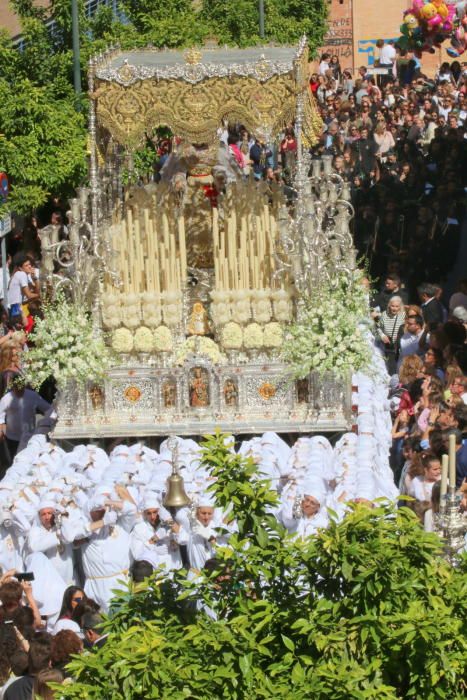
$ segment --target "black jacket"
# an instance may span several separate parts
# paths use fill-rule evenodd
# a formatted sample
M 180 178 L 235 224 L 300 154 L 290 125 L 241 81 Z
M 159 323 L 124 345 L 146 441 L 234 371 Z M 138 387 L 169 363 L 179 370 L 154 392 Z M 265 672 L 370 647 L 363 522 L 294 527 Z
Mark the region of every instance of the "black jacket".
M 430 330 L 436 329 L 438 325 L 443 323 L 444 317 L 444 309 L 442 304 L 435 298 L 433 298 L 430 300 L 421 307 L 424 321 L 428 326 Z

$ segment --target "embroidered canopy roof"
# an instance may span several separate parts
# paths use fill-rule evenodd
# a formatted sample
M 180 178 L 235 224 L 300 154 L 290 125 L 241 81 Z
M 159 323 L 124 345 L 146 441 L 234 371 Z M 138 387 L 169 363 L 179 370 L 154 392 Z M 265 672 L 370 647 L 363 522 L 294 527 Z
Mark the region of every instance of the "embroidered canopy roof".
M 166 125 L 177 135 L 193 143 L 212 142 L 216 140 L 218 127 L 226 120 L 242 122 L 249 131 L 272 138 L 297 116 L 299 100 L 302 135 L 306 145 L 315 143 L 320 132 L 321 122 L 309 89 L 307 40 L 303 38 L 297 47 L 278 47 L 191 49 L 184 52 L 148 49 L 123 52 L 113 50 L 90 61 L 90 92 L 95 101 L 98 126 L 107 130 L 115 141 L 128 148 L 134 148 L 144 140 L 145 135 L 158 126 Z

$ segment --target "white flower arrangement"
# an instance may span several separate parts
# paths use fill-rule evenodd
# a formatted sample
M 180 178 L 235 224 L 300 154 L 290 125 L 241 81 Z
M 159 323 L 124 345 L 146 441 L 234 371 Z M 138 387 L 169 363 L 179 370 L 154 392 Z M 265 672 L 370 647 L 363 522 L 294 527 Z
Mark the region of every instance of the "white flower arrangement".
M 233 290 L 231 293 L 231 313 L 233 321 L 243 326 L 251 319 L 251 307 L 250 298 L 251 294 L 250 290 L 243 290 Z
M 133 334 L 126 328 L 119 328 L 114 331 L 112 335 L 111 342 L 112 349 L 119 354 L 124 353 L 130 353 L 133 349 L 134 345 L 134 341 Z
M 141 294 L 141 306 L 142 318 L 145 325 L 150 328 L 157 328 L 161 322 L 161 307 L 160 296 L 154 293 L 145 292 Z
M 268 348 L 279 348 L 282 346 L 284 338 L 283 328 L 278 322 L 272 322 L 265 325 L 263 339 L 264 337 L 264 346 Z
M 212 339 L 199 336 L 191 336 L 184 341 L 177 353 L 176 360 L 177 364 L 183 364 L 189 354 L 202 355 L 208 357 L 213 364 L 225 364 L 226 358 L 221 352 L 218 345 Z
M 154 332 L 153 336 L 153 340 L 154 350 L 157 352 L 168 352 L 172 351 L 173 347 L 173 338 L 172 331 L 168 327 L 161 325 Z
M 248 325 L 244 330 L 244 334 L 243 339 L 245 348 L 250 349 L 257 349 L 263 347 L 263 330 L 258 323 L 253 322 Z
M 286 290 L 280 289 L 272 292 L 273 308 L 274 318 L 280 322 L 288 322 L 292 320 L 292 308 L 291 295 Z
M 252 304 L 253 316 L 256 321 L 260 323 L 266 323 L 271 320 L 272 310 L 270 299 L 270 294 L 271 290 L 265 289 L 252 290 Z
M 142 326 L 136 330 L 134 338 L 134 349 L 138 352 L 146 353 L 150 353 L 153 349 L 154 345 L 154 339 L 152 331 L 148 327 Z
M 230 304 L 223 302 L 219 302 L 211 304 L 211 313 L 213 321 L 216 326 L 221 326 L 229 322 L 231 314 L 230 311 Z
M 222 344 L 225 349 L 240 349 L 242 345 L 243 341 L 243 334 L 241 326 L 239 324 L 232 322 L 228 322 L 224 327 L 222 331 Z
M 230 298 L 230 294 L 228 291 L 222 290 L 211 290 L 210 295 L 214 304 L 221 303 L 228 303 Z
M 118 327 L 121 323 L 122 318 L 121 309 L 121 298 L 119 294 L 110 294 L 106 296 L 102 311 L 102 320 L 104 327 L 111 330 Z
M 37 318 L 35 328 L 28 338 L 31 342 L 30 350 L 23 355 L 24 361 L 23 371 L 26 382 L 38 389 L 48 378 L 53 377 L 59 388 L 64 388 L 70 380 L 84 385 L 89 381 L 100 383 L 111 363 L 110 353 L 102 338 L 95 335 L 91 318 L 81 306 L 67 302 L 62 295 L 53 303 L 44 305 L 44 318 Z
M 283 356 L 290 366 L 292 375 L 298 379 L 305 377 L 313 370 L 322 373 L 330 371 L 342 376 L 347 376 L 353 371 L 357 371 L 369 366 L 371 355 L 371 350 L 365 331 L 361 329 L 361 321 L 368 317 L 368 297 L 361 281 L 363 275 L 359 270 L 352 277 L 342 274 L 318 289 L 315 294 L 306 301 L 306 307 L 301 319 L 289 328 L 284 346 Z
M 122 295 L 121 301 L 122 305 L 122 319 L 123 325 L 130 329 L 135 329 L 140 325 L 141 319 L 141 307 L 139 294 L 133 293 Z
M 174 291 L 171 291 L 162 293 L 162 313 L 164 324 L 171 328 L 177 327 L 181 323 L 182 317 L 182 297 L 180 292 Z

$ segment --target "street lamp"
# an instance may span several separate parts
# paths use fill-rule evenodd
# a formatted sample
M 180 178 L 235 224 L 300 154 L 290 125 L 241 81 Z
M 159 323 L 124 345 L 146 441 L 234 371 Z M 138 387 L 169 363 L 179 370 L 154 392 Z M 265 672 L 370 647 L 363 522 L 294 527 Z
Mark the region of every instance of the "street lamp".
M 259 0 L 259 30 L 260 36 L 263 40 L 265 36 L 265 26 L 264 5 L 264 0 Z
M 78 4 L 78 0 L 71 0 L 72 8 L 72 38 L 73 60 L 73 73 L 74 89 L 77 96 L 81 95 L 81 80 L 80 57 L 79 21 Z

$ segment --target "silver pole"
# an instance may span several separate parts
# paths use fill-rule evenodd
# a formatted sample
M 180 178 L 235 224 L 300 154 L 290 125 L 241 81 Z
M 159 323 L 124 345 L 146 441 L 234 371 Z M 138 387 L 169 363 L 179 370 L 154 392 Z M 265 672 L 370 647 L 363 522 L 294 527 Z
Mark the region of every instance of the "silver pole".
M 6 241 L 6 236 L 3 236 L 1 240 L 1 255 L 2 259 L 3 293 L 3 305 L 6 310 L 8 310 L 8 283 L 7 264 Z
M 80 57 L 79 21 L 78 5 L 77 0 L 71 0 L 72 4 L 72 38 L 73 60 L 73 71 L 74 89 L 77 96 L 81 95 L 81 80 Z

